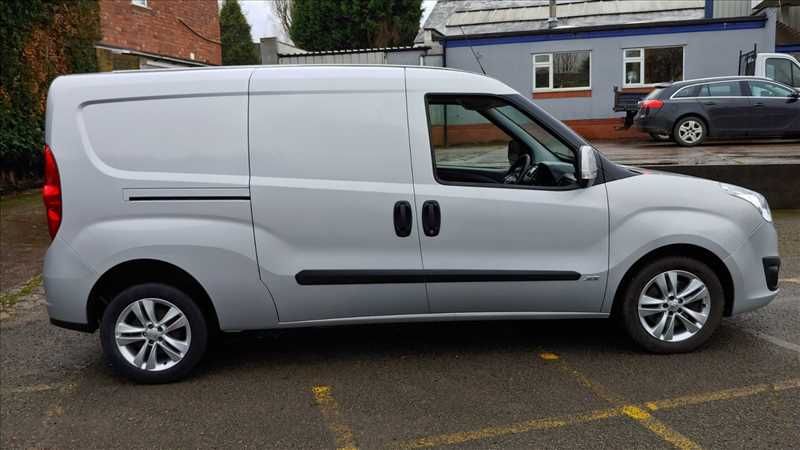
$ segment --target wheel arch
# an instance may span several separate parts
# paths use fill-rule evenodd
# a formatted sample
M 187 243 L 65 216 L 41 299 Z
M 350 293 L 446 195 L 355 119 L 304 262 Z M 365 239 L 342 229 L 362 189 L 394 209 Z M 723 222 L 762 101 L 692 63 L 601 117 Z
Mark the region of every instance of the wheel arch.
M 702 121 L 706 129 L 706 137 L 712 136 L 712 128 L 708 119 L 703 113 L 693 110 L 688 112 L 684 113 L 677 117 L 673 123 L 672 134 L 674 135 L 677 124 L 682 120 L 689 117 L 695 117 Z
M 115 296 L 128 287 L 137 284 L 148 282 L 159 282 L 172 286 L 185 292 L 200 308 L 202 312 L 210 330 L 220 330 L 217 313 L 212 301 L 206 290 L 197 279 L 183 269 L 173 264 L 155 259 L 135 259 L 120 263 L 112 267 L 100 276 L 90 291 L 86 311 L 89 327 L 92 332 L 98 328 L 100 320 L 107 305 Z
M 670 256 L 681 256 L 693 258 L 707 264 L 717 275 L 723 287 L 724 302 L 723 316 L 728 317 L 732 315 L 735 291 L 732 275 L 722 259 L 713 252 L 703 247 L 692 244 L 669 244 L 650 251 L 642 256 L 628 268 L 617 287 L 614 296 L 611 311 L 612 316 L 617 316 L 622 302 L 621 298 L 634 274 L 644 266 L 658 259 Z

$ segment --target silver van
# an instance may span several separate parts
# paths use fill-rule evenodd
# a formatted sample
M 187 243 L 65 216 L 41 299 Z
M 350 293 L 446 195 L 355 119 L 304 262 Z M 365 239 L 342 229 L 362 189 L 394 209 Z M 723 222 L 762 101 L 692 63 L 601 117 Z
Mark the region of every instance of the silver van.
M 186 376 L 201 358 L 214 332 L 385 322 L 508 319 L 618 318 L 634 341 L 649 352 L 688 352 L 707 342 L 724 317 L 763 307 L 776 296 L 779 262 L 775 228 L 765 198 L 747 189 L 700 179 L 634 169 L 612 163 L 571 130 L 502 82 L 476 74 L 445 69 L 383 66 L 261 66 L 76 75 L 57 78 L 50 88 L 47 104 L 44 198 L 52 241 L 43 267 L 48 311 L 54 325 L 91 332 L 99 329 L 104 355 L 119 373 L 140 382 L 166 382 Z

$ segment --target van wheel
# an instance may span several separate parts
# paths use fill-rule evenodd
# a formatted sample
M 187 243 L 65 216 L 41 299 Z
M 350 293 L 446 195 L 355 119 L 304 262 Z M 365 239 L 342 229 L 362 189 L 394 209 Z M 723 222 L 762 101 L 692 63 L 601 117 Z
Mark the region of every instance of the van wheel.
M 676 353 L 692 351 L 707 342 L 720 324 L 723 312 L 724 298 L 722 286 L 716 274 L 706 264 L 694 259 L 683 257 L 666 257 L 646 265 L 627 283 L 622 300 L 621 316 L 624 327 L 636 343 L 648 351 L 656 353 Z
M 166 383 L 186 377 L 200 360 L 206 349 L 208 337 L 207 325 L 202 312 L 189 296 L 174 287 L 157 283 L 147 283 L 133 286 L 124 290 L 113 299 L 104 311 L 100 328 L 101 343 L 105 357 L 115 371 L 123 376 L 140 383 Z
M 705 123 L 699 118 L 695 116 L 689 116 L 681 119 L 674 125 L 673 136 L 675 140 L 679 145 L 688 147 L 695 146 L 702 144 L 707 135 L 707 129 Z

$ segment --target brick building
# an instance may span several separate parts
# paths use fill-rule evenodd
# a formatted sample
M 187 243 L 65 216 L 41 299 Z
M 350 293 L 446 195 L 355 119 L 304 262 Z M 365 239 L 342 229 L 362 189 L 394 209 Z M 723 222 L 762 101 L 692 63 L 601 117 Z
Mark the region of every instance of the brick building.
M 102 40 L 95 45 L 100 71 L 170 67 L 217 65 L 221 64 L 220 30 L 217 0 L 99 0 Z

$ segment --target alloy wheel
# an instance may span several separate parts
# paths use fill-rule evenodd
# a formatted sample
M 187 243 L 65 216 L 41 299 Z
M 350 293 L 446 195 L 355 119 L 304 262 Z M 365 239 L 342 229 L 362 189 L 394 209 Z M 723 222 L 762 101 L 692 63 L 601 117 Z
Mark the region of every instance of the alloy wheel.
M 136 301 L 127 306 L 118 316 L 115 326 L 115 341 L 119 352 L 127 362 L 139 369 L 150 371 L 160 371 L 168 369 L 176 365 L 186 356 L 191 344 L 191 327 L 185 314 L 177 306 L 166 300 L 155 298 L 144 298 Z
M 679 342 L 690 338 L 695 335 L 701 330 L 708 319 L 711 311 L 711 300 L 709 291 L 704 283 L 695 275 L 689 272 L 680 270 L 671 270 L 659 274 L 654 277 L 646 284 L 639 297 L 638 306 L 638 312 L 640 323 L 650 335 L 662 341 L 671 342 Z
M 690 119 L 683 122 L 678 128 L 678 135 L 682 141 L 688 144 L 694 144 L 698 142 L 702 139 L 704 132 L 703 125 L 697 120 Z

